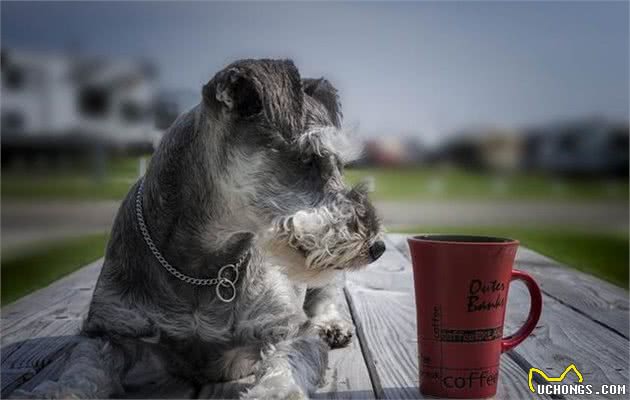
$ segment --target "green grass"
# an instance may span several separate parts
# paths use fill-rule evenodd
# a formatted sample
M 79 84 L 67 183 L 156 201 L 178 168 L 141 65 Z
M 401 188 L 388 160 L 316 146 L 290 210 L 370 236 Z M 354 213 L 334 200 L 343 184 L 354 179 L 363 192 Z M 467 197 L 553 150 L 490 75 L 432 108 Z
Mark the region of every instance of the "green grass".
M 5 305 L 35 290 L 45 286 L 87 264 L 103 256 L 108 237 L 107 233 L 90 235 L 75 239 L 70 239 L 40 245 L 29 250 L 3 256 L 1 267 L 2 278 L 1 283 L 1 303 Z
M 628 201 L 628 181 L 612 180 L 554 178 L 542 175 L 518 173 L 501 175 L 477 173 L 458 169 L 435 168 L 371 169 L 348 169 L 345 176 L 349 183 L 355 183 L 367 177 L 373 177 L 376 191 L 371 196 L 377 200 L 407 201 L 453 199 L 472 200 L 498 200 L 505 199 L 559 201 L 588 200 L 609 200 Z
M 459 169 L 429 168 L 383 169 L 371 168 L 367 169 L 348 169 L 345 174 L 349 183 L 355 183 L 368 176 L 375 178 L 376 190 L 372 197 L 377 200 L 408 201 L 453 199 L 472 200 L 521 200 L 566 201 L 605 200 L 628 201 L 628 181 L 610 180 L 584 180 L 553 178 L 541 175 L 519 173 L 503 175 L 477 173 Z M 122 199 L 138 176 L 138 158 L 129 157 L 112 159 L 108 162 L 105 177 L 102 182 L 96 182 L 90 174 L 87 167 L 77 168 L 77 172 L 55 172 L 21 173 L 13 171 L 2 171 L 2 197 L 22 199 L 68 199 L 73 200 Z
M 106 172 L 102 180 L 98 181 L 91 175 L 88 167 L 78 167 L 76 172 L 67 170 L 55 171 L 20 172 L 14 171 L 2 171 L 2 198 L 31 199 L 59 199 L 82 200 L 118 200 L 124 198 L 129 189 L 138 178 L 138 158 L 129 157 L 127 158 L 116 158 L 109 161 L 106 167 Z
M 599 232 L 587 232 L 565 229 L 552 228 L 546 229 L 536 228 L 504 227 L 464 227 L 460 228 L 446 227 L 417 227 L 403 230 L 408 233 L 453 233 L 486 235 L 507 237 L 518 239 L 522 245 L 551 258 L 561 263 L 593 275 L 627 289 L 629 282 L 629 239 L 628 234 Z
M 117 180 L 107 179 L 103 182 L 96 182 L 90 178 L 78 176 L 27 176 L 13 175 L 9 177 L 3 174 L 2 181 L 2 198 L 39 199 L 102 200 L 100 199 L 115 200 L 123 199 L 126 194 L 133 183 L 133 180 Z

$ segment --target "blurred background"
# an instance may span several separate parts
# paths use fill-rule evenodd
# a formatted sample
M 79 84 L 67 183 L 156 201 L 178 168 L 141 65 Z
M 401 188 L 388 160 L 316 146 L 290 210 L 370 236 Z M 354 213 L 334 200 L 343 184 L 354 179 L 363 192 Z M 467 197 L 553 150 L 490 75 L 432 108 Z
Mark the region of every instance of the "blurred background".
M 238 58 L 292 57 L 304 77 L 327 77 L 340 91 L 346 124 L 353 130 L 357 145 L 365 146 L 364 157 L 346 170 L 349 182 L 367 179 L 374 189 L 373 198 L 390 232 L 454 232 L 512 236 L 538 252 L 627 288 L 628 282 L 628 171 L 629 49 L 628 2 L 462 2 L 364 3 L 72 2 L 1 2 L 2 300 L 4 305 L 102 256 L 111 224 L 121 199 L 144 171 L 161 136 L 178 115 L 199 102 L 201 87 L 222 67 Z

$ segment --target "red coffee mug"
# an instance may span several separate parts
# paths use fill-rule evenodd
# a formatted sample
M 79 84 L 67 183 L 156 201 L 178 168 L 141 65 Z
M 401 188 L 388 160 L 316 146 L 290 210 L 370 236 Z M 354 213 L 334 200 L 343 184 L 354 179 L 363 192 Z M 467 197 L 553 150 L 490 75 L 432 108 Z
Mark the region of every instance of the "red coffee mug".
M 451 398 L 483 398 L 495 395 L 498 379 L 500 355 L 521 343 L 534 329 L 541 315 L 542 299 L 540 289 L 532 277 L 524 272 L 512 269 L 519 241 L 509 239 L 473 236 L 447 235 L 421 235 L 408 239 L 413 265 L 417 313 L 419 353 L 420 389 L 423 394 Z M 515 333 L 508 337 L 502 337 L 509 285 L 515 279 L 522 280 L 528 288 L 531 299 L 531 308 L 525 324 Z

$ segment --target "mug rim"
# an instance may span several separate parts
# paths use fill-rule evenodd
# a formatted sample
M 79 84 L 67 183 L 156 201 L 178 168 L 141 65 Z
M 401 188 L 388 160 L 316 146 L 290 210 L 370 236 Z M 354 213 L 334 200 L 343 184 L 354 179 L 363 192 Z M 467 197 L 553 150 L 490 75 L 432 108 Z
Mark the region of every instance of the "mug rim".
M 426 243 L 445 245 L 458 245 L 481 246 L 496 246 L 517 245 L 521 242 L 515 239 L 494 236 L 461 234 L 435 234 L 429 233 L 427 234 L 421 234 L 410 236 L 407 238 L 409 242 Z

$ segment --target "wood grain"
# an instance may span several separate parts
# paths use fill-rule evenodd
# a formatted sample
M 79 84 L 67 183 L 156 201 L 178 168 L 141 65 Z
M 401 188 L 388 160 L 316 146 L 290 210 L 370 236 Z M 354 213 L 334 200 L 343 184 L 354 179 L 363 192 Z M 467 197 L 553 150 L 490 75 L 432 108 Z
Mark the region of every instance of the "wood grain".
M 544 293 L 550 297 L 603 326 L 609 328 L 624 338 L 629 339 L 629 309 L 628 292 L 620 288 L 579 271 L 563 267 L 557 264 L 549 265 L 532 264 L 527 262 L 521 262 L 517 260 L 516 267 L 529 273 L 536 279 Z
M 421 398 L 418 387 L 417 333 L 416 329 L 415 302 L 411 269 L 408 261 L 396 248 L 395 243 L 387 241 L 388 249 L 381 259 L 361 272 L 348 275 L 346 291 L 350 300 L 351 310 L 355 319 L 366 358 L 378 398 L 405 399 Z M 517 399 L 528 397 L 527 374 L 514 360 L 503 356 L 497 398 L 508 399 Z M 381 276 L 386 273 L 393 274 L 395 279 L 385 279 Z
M 319 399 L 374 399 L 374 394 L 372 384 L 364 357 L 361 348 L 360 340 L 355 333 L 351 342 L 348 347 L 340 349 L 331 350 L 329 354 L 329 363 L 327 371 L 326 380 L 327 384 L 320 388 L 312 397 Z M 344 291 L 343 287 L 339 287 L 337 297 L 337 306 L 345 319 L 353 321 Z
M 532 335 L 516 348 L 516 353 L 532 367 L 540 368 L 550 376 L 559 376 L 569 364 L 574 363 L 584 376 L 584 383 L 598 387 L 603 384 L 627 384 L 629 377 L 628 373 L 629 347 L 628 340 L 548 296 L 543 297 L 543 312 L 540 320 Z M 513 332 L 522 325 L 529 310 L 529 296 L 523 284 L 515 283 L 510 286 L 509 298 L 505 324 L 505 335 Z
M 63 371 L 71 348 L 69 348 L 68 353 L 60 354 L 46 365 L 39 369 L 37 373 L 20 385 L 20 389 L 29 391 L 33 390 L 42 383 L 48 380 L 57 380 Z
M 41 289 L 7 306 L 2 309 L 2 396 L 6 397 L 17 388 L 31 390 L 46 380 L 56 380 L 62 372 L 69 354 L 80 338 L 76 336 L 87 310 L 102 263 L 101 259 Z M 126 383 L 130 388 L 128 395 L 132 398 L 191 398 L 197 394 L 193 386 L 165 376 L 148 381 L 143 381 L 144 385 L 139 385 L 133 376 Z M 145 374 L 140 374 L 144 379 L 148 379 Z
M 2 393 L 4 397 L 18 387 L 28 390 L 33 388 L 46 379 L 55 379 L 61 371 L 65 358 L 76 344 L 78 333 L 82 319 L 86 312 L 101 265 L 102 260 L 98 260 L 43 289 L 37 291 L 3 308 L 1 312 L 2 320 Z M 17 371 L 27 371 L 17 381 L 13 379 Z
M 1 346 L 25 339 L 60 334 L 53 330 L 65 325 L 63 333 L 77 333 L 81 321 L 87 310 L 103 260 L 99 260 L 59 280 L 54 283 L 2 308 L 1 313 L 2 331 Z M 46 328 L 54 321 L 53 329 Z
M 5 398 L 12 392 L 17 388 L 33 377 L 37 373 L 33 368 L 29 368 L 13 369 L 3 367 L 1 373 L 1 397 Z

